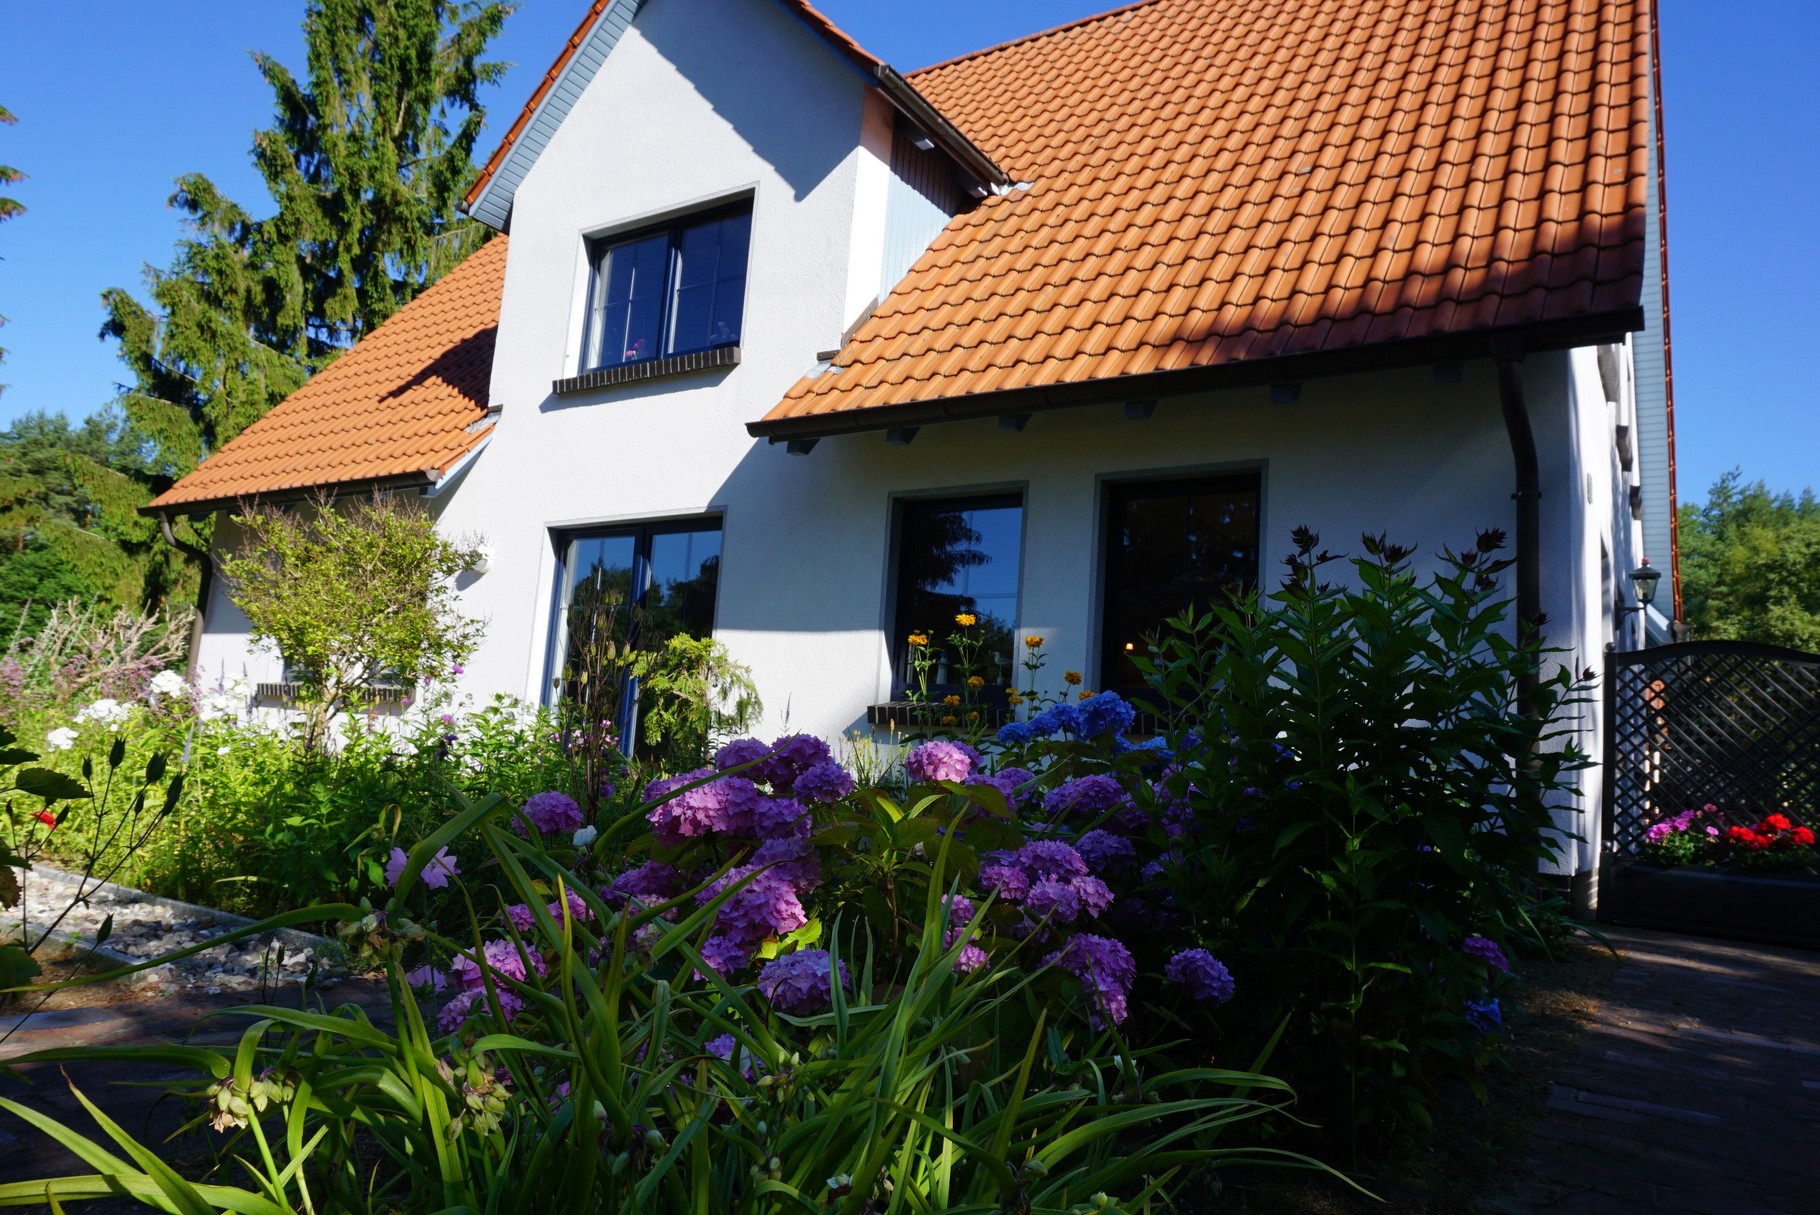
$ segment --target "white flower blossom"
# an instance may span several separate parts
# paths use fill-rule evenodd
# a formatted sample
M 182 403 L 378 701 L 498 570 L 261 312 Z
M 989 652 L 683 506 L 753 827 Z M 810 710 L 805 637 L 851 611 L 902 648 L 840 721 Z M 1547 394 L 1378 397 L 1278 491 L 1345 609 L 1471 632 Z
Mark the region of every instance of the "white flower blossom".
M 78 732 L 68 727 L 60 727 L 49 731 L 46 737 L 49 748 L 54 751 L 67 751 L 71 749 L 79 736 Z
M 91 722 L 104 726 L 111 731 L 117 731 L 130 717 L 131 709 L 114 698 L 100 698 L 75 714 L 75 722 Z
M 584 847 L 592 843 L 598 837 L 598 829 L 592 824 L 584 826 L 576 831 L 572 838 L 573 846 Z
M 157 698 L 167 696 L 177 698 L 187 697 L 189 693 L 189 685 L 183 677 L 175 671 L 165 670 L 157 673 L 149 682 L 146 689 L 148 699 L 155 703 Z

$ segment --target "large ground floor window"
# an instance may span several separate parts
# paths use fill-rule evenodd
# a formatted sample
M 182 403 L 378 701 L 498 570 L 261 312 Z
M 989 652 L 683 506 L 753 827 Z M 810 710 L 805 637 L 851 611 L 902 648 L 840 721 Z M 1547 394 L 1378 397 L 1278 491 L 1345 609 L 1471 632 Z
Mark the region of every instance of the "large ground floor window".
M 1143 685 L 1132 657 L 1146 653 L 1148 639 L 1162 628 L 1163 622 L 1193 606 L 1204 608 L 1255 588 L 1259 579 L 1260 479 L 1256 473 L 1117 483 L 1107 487 L 1103 569 L 1101 686 L 1128 691 Z
M 956 617 L 965 614 L 976 618 L 968 632 L 980 639 L 975 658 L 976 673 L 996 697 L 1012 682 L 1015 631 L 1017 627 L 1023 508 L 1021 495 L 1006 494 L 962 498 L 906 499 L 899 503 L 897 590 L 893 627 L 892 651 L 897 692 L 906 693 L 917 685 L 911 666 L 909 638 L 912 633 L 926 637 L 935 660 L 930 692 L 951 693 L 960 689 L 962 655 L 947 641 L 957 630 Z
M 557 588 L 546 684 L 546 701 L 551 704 L 577 693 L 576 681 L 589 664 L 589 651 L 607 642 L 624 643 L 635 620 L 638 629 L 637 644 L 649 649 L 676 635 L 711 636 L 714 626 L 721 543 L 721 521 L 711 518 L 560 532 L 553 536 L 557 552 Z M 629 725 L 635 688 L 627 687 L 618 720 Z

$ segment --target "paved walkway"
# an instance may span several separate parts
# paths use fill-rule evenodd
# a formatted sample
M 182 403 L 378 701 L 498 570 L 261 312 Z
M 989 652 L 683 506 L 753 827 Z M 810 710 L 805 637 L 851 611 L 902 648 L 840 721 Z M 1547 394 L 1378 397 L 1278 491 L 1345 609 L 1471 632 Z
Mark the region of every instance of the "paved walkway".
M 1820 953 L 1613 927 L 1605 933 L 1625 958 L 1582 1043 L 1579 1060 L 1557 1082 L 1529 1145 L 1533 1181 L 1493 1205 L 1511 1215 L 1545 1212 L 1594 1215 L 1663 1211 L 1717 1215 L 1807 1215 L 1820 1210 Z

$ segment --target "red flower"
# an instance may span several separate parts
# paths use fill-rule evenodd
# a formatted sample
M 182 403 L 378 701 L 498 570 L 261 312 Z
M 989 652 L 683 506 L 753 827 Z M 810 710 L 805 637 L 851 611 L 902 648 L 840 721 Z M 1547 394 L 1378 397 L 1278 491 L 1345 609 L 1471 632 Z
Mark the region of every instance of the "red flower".
M 1771 842 L 1769 836 L 1761 835 L 1749 828 L 1738 826 L 1733 826 L 1727 830 L 1725 837 L 1728 843 L 1742 847 L 1759 850 L 1767 848 Z
M 48 810 L 40 810 L 36 815 L 37 819 L 48 827 L 53 828 L 57 825 L 57 817 Z
M 1811 846 L 1815 843 L 1815 833 L 1811 828 L 1804 826 L 1792 828 L 1789 837 L 1794 846 L 1806 847 Z
M 1785 815 L 1778 813 L 1767 816 L 1759 827 L 1766 832 L 1778 832 L 1791 830 L 1792 821 Z

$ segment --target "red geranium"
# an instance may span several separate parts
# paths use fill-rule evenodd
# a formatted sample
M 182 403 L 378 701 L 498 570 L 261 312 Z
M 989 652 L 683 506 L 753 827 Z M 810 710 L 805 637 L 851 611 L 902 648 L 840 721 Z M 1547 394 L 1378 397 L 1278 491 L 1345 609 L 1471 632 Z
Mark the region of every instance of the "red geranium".
M 1815 833 L 1811 828 L 1804 826 L 1793 828 L 1789 834 L 1789 838 L 1793 845 L 1803 847 L 1812 846 L 1815 842 Z
M 1793 825 L 1790 819 L 1785 815 L 1778 813 L 1767 816 L 1760 825 L 1760 829 L 1767 833 L 1789 831 Z
M 42 810 L 36 813 L 36 818 L 42 823 L 48 827 L 53 828 L 57 825 L 57 817 L 48 810 Z
M 1747 827 L 1733 826 L 1728 829 L 1725 837 L 1728 843 L 1741 847 L 1759 850 L 1768 848 L 1771 842 L 1770 836 L 1761 835 Z

